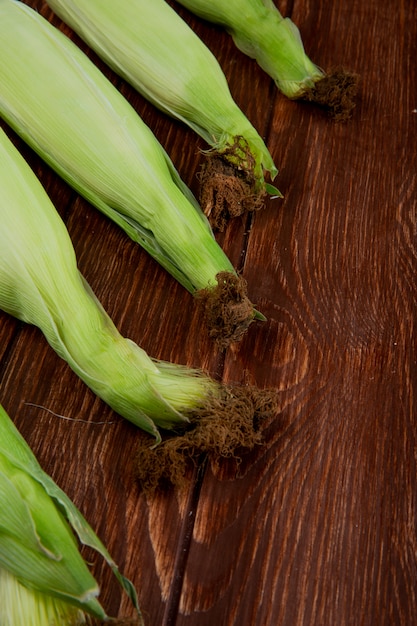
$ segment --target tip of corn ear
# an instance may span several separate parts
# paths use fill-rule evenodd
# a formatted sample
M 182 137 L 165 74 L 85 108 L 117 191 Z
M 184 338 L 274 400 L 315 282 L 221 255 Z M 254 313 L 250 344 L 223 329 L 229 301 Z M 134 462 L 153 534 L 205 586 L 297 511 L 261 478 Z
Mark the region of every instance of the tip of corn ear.
M 314 86 L 306 90 L 301 97 L 302 99 L 316 104 L 327 110 L 335 121 L 345 121 L 349 119 L 355 106 L 355 100 L 358 93 L 360 78 L 358 74 L 344 70 L 343 68 L 336 68 L 315 82 Z
M 268 194 L 272 193 L 278 197 L 283 197 L 278 189 L 264 181 L 262 166 L 258 161 L 246 140 L 241 137 L 236 137 L 233 144 L 229 144 L 220 150 L 207 151 L 199 174 L 200 192 L 199 198 L 200 204 L 213 229 L 223 231 L 230 219 L 262 209 Z M 276 176 L 277 172 L 275 166 L 271 174 L 272 179 Z

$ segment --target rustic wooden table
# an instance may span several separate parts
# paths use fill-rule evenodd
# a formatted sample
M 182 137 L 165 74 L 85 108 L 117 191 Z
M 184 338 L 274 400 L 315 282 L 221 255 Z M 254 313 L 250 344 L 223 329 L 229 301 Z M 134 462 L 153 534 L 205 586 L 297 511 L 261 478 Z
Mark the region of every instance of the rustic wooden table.
M 277 183 L 285 199 L 272 201 L 252 218 L 235 220 L 218 239 L 248 283 L 250 295 L 269 320 L 252 326 L 243 341 L 221 355 L 200 331 L 201 321 L 189 295 L 111 222 L 78 196 L 29 150 L 16 141 L 42 181 L 69 228 L 81 270 L 122 333 L 137 342 L 154 357 L 206 368 L 216 379 L 279 389 L 280 412 L 265 430 L 265 444 L 243 459 L 237 477 L 227 462 L 214 469 L 208 464 L 183 492 L 172 490 L 149 497 L 140 492 L 131 475 L 137 430 L 97 399 L 48 345 L 39 331 L 0 312 L 0 398 L 43 466 L 76 503 L 136 587 L 147 626 L 410 626 L 417 623 L 416 450 L 416 375 L 417 242 L 416 237 L 417 3 L 394 0 L 284 0 L 276 5 L 299 26 L 308 55 L 324 69 L 340 64 L 362 75 L 361 92 L 352 120 L 337 125 L 314 106 L 287 101 L 255 63 L 237 51 L 227 34 L 180 9 L 181 14 L 211 48 L 223 66 L 234 98 L 264 137 L 280 171 Z M 134 106 L 167 150 L 186 183 L 196 192 L 202 142 L 186 127 L 159 113 L 90 54 Z M 84 550 L 101 585 L 103 605 L 111 615 L 132 615 L 131 609 L 104 563 Z M 72 37 L 43 1 L 26 1 Z

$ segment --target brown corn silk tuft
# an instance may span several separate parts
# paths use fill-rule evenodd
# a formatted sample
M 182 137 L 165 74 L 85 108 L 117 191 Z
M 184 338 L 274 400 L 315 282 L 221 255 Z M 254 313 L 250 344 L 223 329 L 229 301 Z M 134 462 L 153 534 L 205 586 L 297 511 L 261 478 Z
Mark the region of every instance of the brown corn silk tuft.
M 215 342 L 218 348 L 224 349 L 234 342 L 240 341 L 254 318 L 254 307 L 247 295 L 247 285 L 243 277 L 230 272 L 221 272 L 216 275 L 217 285 L 197 291 L 195 295 L 204 310 L 205 320 L 209 330 L 209 335 Z
M 332 118 L 336 121 L 345 121 L 351 118 L 353 109 L 355 108 L 355 101 L 358 91 L 360 78 L 358 74 L 346 71 L 342 68 L 336 68 L 317 81 L 313 88 L 309 89 L 302 95 L 302 99 L 316 104 L 329 111 Z
M 266 193 L 255 174 L 255 160 L 249 148 L 242 138 L 236 138 L 234 145 L 228 145 L 223 151 L 208 151 L 204 153 L 206 157 L 199 174 L 200 191 L 199 202 L 213 229 L 223 231 L 230 219 L 261 209 L 264 205 Z
M 278 413 L 278 396 L 276 390 L 269 389 L 261 390 L 255 387 L 243 387 L 219 386 L 219 396 L 208 398 L 206 406 L 199 409 L 191 416 L 188 429 L 179 434 L 164 433 L 162 442 L 155 446 L 150 446 L 149 439 L 141 434 L 136 456 L 136 477 L 140 486 L 145 493 L 152 494 L 158 489 L 171 486 L 182 488 L 189 484 L 189 469 L 199 465 L 206 456 L 212 465 L 218 466 L 222 459 L 235 459 L 237 468 L 244 453 L 263 443 L 262 428 L 266 421 Z

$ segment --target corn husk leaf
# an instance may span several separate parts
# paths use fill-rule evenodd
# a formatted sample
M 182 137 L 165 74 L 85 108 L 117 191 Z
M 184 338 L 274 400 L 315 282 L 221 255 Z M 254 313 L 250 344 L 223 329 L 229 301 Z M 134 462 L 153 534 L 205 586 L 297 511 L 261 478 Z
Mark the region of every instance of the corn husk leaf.
M 42 330 L 52 347 L 95 392 L 116 411 L 154 437 L 159 444 L 162 438 L 157 426 L 176 429 L 175 448 L 191 450 L 205 452 L 208 444 L 217 455 L 220 441 L 221 455 L 233 453 L 234 448 L 251 447 L 258 438 L 255 425 L 271 405 L 269 391 L 264 398 L 261 391 L 251 392 L 243 415 L 239 391 L 232 393 L 203 373 L 175 364 L 153 360 L 133 342 L 121 336 L 78 271 L 73 248 L 66 229 L 38 180 L 4 133 L 0 130 L 0 212 L 2 219 L 0 234 L 0 308 L 27 322 L 35 324 Z M 197 437 L 189 447 L 183 434 L 188 426 Z M 71 521 L 82 538 L 83 527 L 77 518 Z M 46 483 L 45 488 L 54 490 L 52 486 Z M 154 475 L 155 466 L 148 471 Z M 154 459 L 159 465 L 159 454 Z M 201 419 L 201 428 L 196 428 Z
M 106 614 L 97 599 L 99 588 L 79 552 L 71 527 L 82 544 L 90 546 L 104 558 L 139 612 L 136 593 L 132 583 L 122 575 L 105 547 L 70 499 L 42 469 L 32 452 L 2 407 L 0 407 L 0 567 L 8 571 L 25 587 L 62 600 L 101 619 L 107 619 Z
M 207 20 L 223 26 L 231 35 L 236 45 L 243 53 L 256 60 L 259 65 L 274 81 L 279 90 L 289 99 L 304 99 L 318 104 L 328 109 L 336 120 L 348 119 L 355 105 L 354 100 L 357 93 L 358 75 L 339 68 L 326 72 L 314 63 L 306 53 L 299 29 L 289 17 L 284 18 L 272 0 L 212 0 L 176 0 L 182 5 L 197 15 Z
M 214 0 L 178 0 L 179 3 L 206 20 L 222 25 L 231 35 L 236 45 L 243 53 L 256 60 L 265 72 L 272 77 L 281 91 L 289 98 L 299 97 L 299 93 L 307 86 L 312 87 L 318 78 L 323 77 L 324 73 L 309 58 L 305 53 L 303 43 L 297 26 L 288 18 L 284 18 L 271 0 L 230 0 L 228 3 Z
M 46 626 L 81 626 L 87 623 L 85 612 L 65 601 L 22 585 L 11 573 L 0 567 L 0 623 L 4 626 Z

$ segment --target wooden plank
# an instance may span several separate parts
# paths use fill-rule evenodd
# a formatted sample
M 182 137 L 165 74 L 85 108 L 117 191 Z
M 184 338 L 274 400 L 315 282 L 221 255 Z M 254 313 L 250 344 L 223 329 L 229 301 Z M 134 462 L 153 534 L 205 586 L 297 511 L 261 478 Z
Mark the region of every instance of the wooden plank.
M 254 325 L 242 343 L 221 356 L 199 332 L 201 321 L 190 296 L 116 227 L 75 194 L 32 153 L 19 144 L 68 225 L 81 270 L 122 333 L 137 342 L 155 357 L 203 367 L 223 381 L 276 387 L 280 395 L 280 414 L 265 428 L 265 444 L 243 458 L 237 473 L 234 461 L 211 467 L 182 493 L 174 491 L 147 498 L 134 486 L 133 460 L 138 431 L 101 403 L 52 351 L 39 332 L 0 313 L 0 398 L 45 468 L 76 503 L 109 548 L 123 572 L 135 582 L 147 624 L 170 626 L 212 625 L 289 626 L 405 625 L 414 624 L 416 611 L 416 472 L 416 342 L 415 335 L 417 258 L 415 156 L 416 112 L 416 6 L 400 2 L 359 2 L 297 0 L 280 8 L 299 24 L 307 51 L 324 68 L 343 63 L 363 76 L 361 99 L 351 123 L 335 125 L 312 106 L 286 101 L 255 64 L 236 50 L 227 34 L 179 10 L 218 57 L 229 79 L 233 96 L 267 140 L 280 171 L 277 183 L 286 196 L 283 201 L 270 201 L 264 213 L 231 224 L 219 240 L 247 280 L 251 297 L 268 317 L 267 323 Z M 159 113 L 90 54 L 144 118 L 173 159 L 185 181 L 195 190 L 201 142 L 184 126 Z M 112 615 L 132 613 L 104 565 L 84 549 L 103 588 L 103 604 Z M 41 0 L 26 2 L 71 35 Z
M 293 16 L 301 25 L 306 44 L 323 67 L 341 63 L 362 73 L 362 98 L 352 122 L 335 126 L 308 106 L 279 101 L 275 107 L 269 144 L 282 169 L 278 183 L 286 196 L 279 211 L 271 201 L 269 209 L 256 215 L 250 235 L 244 271 L 248 284 L 268 322 L 227 355 L 224 378 L 281 389 L 282 414 L 267 430 L 266 445 L 241 470 L 241 479 L 233 482 L 224 467 L 206 475 L 196 519 L 177 625 L 244 624 L 288 625 L 407 624 L 415 622 L 416 604 L 415 467 L 416 309 L 416 252 L 415 111 L 416 71 L 410 64 L 415 54 L 415 22 L 404 14 L 413 9 L 391 3 L 295 2 Z

